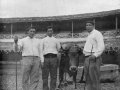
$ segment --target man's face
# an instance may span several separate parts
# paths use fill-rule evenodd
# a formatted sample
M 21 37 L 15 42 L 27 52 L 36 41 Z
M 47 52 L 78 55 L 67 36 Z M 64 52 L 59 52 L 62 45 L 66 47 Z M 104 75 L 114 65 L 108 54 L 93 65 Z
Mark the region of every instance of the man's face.
M 94 29 L 94 25 L 93 25 L 90 23 L 86 23 L 86 29 L 89 33 L 90 32 Z
M 52 36 L 53 32 L 53 30 L 54 29 L 51 28 L 47 29 L 47 34 L 48 36 Z
M 28 36 L 31 38 L 33 38 L 36 32 L 36 30 L 31 28 L 28 32 Z

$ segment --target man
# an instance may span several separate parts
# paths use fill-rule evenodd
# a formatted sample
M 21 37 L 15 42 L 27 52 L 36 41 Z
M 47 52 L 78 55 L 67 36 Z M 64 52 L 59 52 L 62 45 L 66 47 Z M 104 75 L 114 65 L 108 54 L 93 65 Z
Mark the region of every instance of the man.
M 55 90 L 56 87 L 57 73 L 58 61 L 59 63 L 58 58 L 58 53 L 60 49 L 60 44 L 57 40 L 57 39 L 53 37 L 53 27 L 49 26 L 49 28 L 48 26 L 46 30 L 47 32 L 47 37 L 44 38 L 41 42 L 41 51 L 42 49 L 41 54 L 41 58 L 42 72 L 43 88 L 43 90 L 49 90 L 48 83 L 48 78 L 50 72 L 50 79 L 51 77 L 50 82 L 50 90 Z
M 94 22 L 91 21 L 87 21 L 86 24 L 86 29 L 89 33 L 89 34 L 84 47 L 83 52 L 85 56 L 84 69 L 85 76 L 86 82 L 86 84 L 87 90 L 101 90 L 100 81 L 100 70 L 101 58 L 101 54 L 103 53 L 105 45 L 104 47 L 104 44 L 103 37 L 101 33 L 97 30 L 95 30 L 94 26 Z
M 18 42 L 18 37 L 16 36 L 14 40 L 15 41 L 14 48 L 16 52 L 18 51 L 22 51 L 22 63 L 21 61 L 22 69 L 22 86 L 23 90 L 38 90 L 39 76 L 39 65 L 40 59 L 39 61 L 40 52 L 40 48 L 39 50 L 40 45 L 40 41 L 38 39 L 34 38 L 34 36 L 36 32 L 36 31 L 35 27 L 29 27 L 27 31 L 28 35 L 28 36 L 22 39 Z

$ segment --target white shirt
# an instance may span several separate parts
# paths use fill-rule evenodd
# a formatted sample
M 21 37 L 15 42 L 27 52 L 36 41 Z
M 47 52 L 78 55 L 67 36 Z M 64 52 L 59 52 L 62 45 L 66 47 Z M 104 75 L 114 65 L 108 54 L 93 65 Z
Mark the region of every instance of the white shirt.
M 91 51 L 92 53 L 92 54 L 96 56 L 97 57 L 99 57 L 102 53 L 104 51 L 105 45 L 104 47 L 104 42 L 102 34 L 97 30 L 94 29 L 91 33 L 90 31 L 90 34 L 89 34 L 85 44 L 83 52 L 85 55 L 86 56 L 91 55 Z M 92 47 L 93 47 L 93 48 L 92 49 Z
M 57 39 L 52 36 L 52 37 L 47 36 L 46 38 L 45 36 L 45 38 L 41 40 L 40 51 L 41 49 L 41 62 L 44 62 L 44 57 L 42 56 L 49 53 L 58 54 L 58 52 L 60 49 L 60 44 Z
M 40 47 L 39 49 L 40 45 L 40 40 L 35 38 L 31 39 L 31 38 L 27 36 L 27 37 L 24 38 L 18 41 L 19 50 L 20 48 L 22 52 L 22 56 L 40 56 Z

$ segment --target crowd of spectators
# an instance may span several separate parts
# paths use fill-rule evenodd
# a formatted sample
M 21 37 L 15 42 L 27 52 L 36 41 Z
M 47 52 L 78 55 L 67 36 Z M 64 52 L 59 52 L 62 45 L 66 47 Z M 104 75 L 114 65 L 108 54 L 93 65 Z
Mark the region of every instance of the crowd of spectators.
M 108 48 L 107 46 L 106 48 L 102 55 L 102 63 L 105 64 L 119 64 L 120 66 L 120 48 L 116 47 L 110 47 Z M 21 53 L 22 54 L 21 52 L 17 52 L 17 53 L 12 50 L 11 51 L 7 50 L 6 51 L 4 50 L 0 50 L 0 61 L 16 61 L 17 60 L 18 61 L 22 59 Z M 82 62 L 85 60 L 81 60 Z
M 102 55 L 102 60 L 103 64 L 119 64 L 120 62 L 120 48 L 118 47 L 106 47 L 105 50 Z
M 0 61 L 16 61 L 17 60 L 18 61 L 22 59 L 21 54 L 23 53 L 19 52 L 14 52 L 12 49 L 11 51 L 7 50 L 0 50 Z

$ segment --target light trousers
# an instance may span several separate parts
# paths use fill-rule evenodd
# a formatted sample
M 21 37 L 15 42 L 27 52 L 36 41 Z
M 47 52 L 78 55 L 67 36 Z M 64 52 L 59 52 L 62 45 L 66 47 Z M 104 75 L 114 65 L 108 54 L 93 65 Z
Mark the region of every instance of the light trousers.
M 22 86 L 23 90 L 38 90 L 39 76 L 39 61 L 38 57 L 26 56 L 28 57 L 22 57 L 22 63 L 21 61 L 22 69 Z
M 101 61 L 101 57 L 96 58 L 96 61 L 94 62 L 89 60 L 89 57 L 87 57 L 86 59 L 85 57 L 84 68 L 85 78 L 86 82 L 86 86 L 87 90 L 101 90 L 100 79 L 100 69 Z

